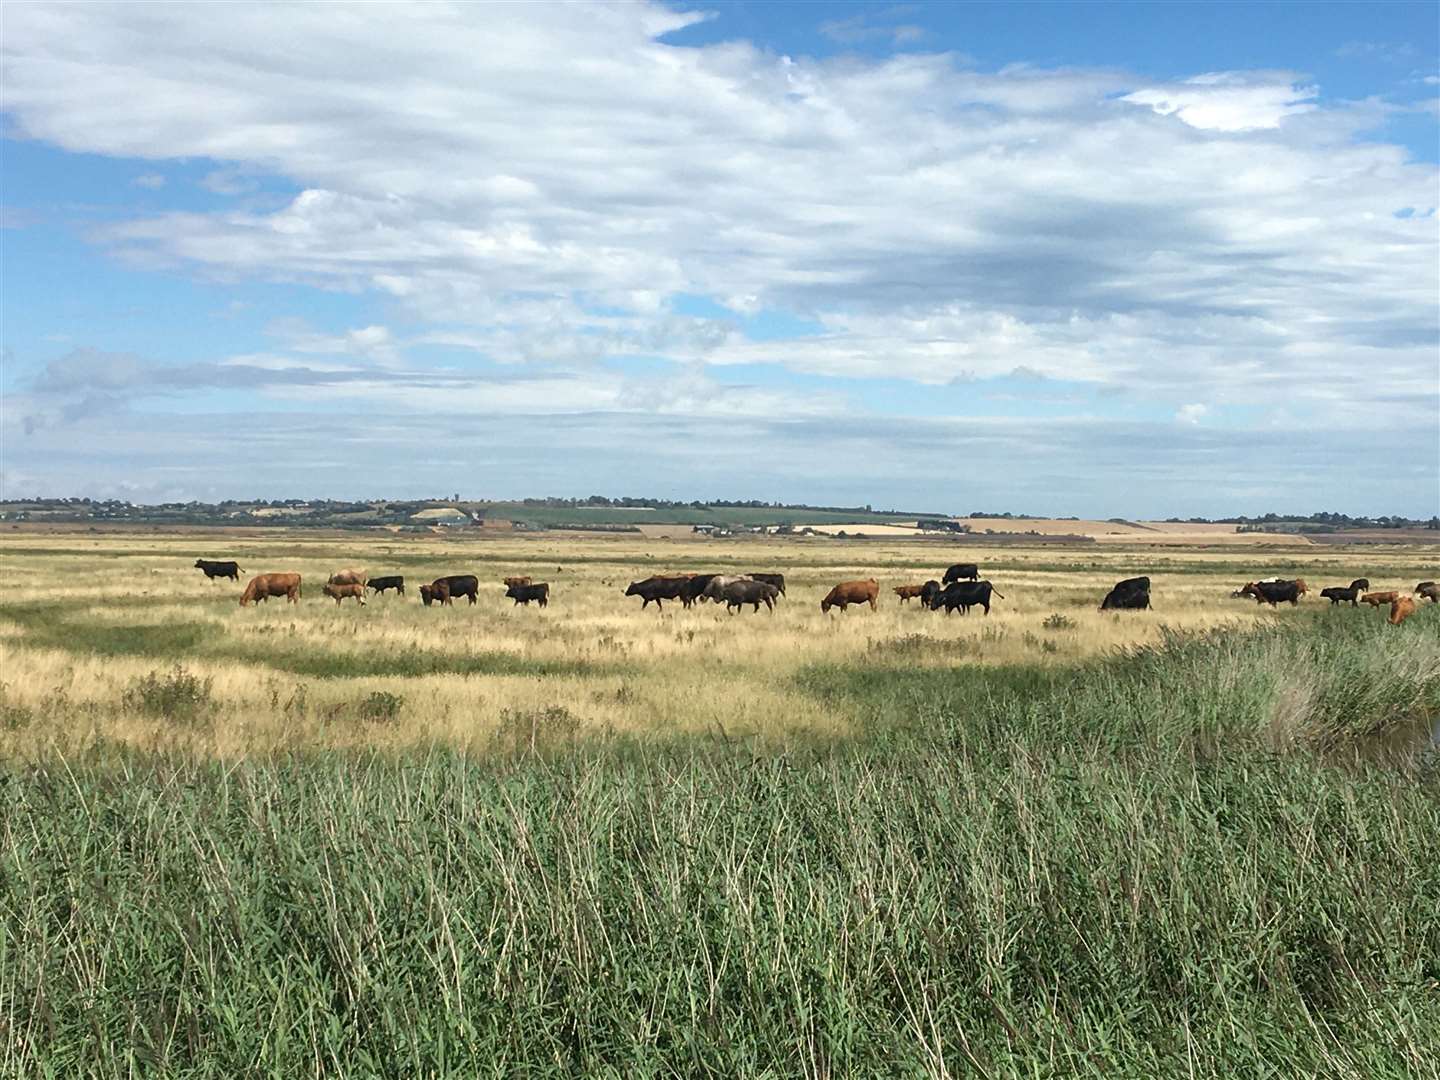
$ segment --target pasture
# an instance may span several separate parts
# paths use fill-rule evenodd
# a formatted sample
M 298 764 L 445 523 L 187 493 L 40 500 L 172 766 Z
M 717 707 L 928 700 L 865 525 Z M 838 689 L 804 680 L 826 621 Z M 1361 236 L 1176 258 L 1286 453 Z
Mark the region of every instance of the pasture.
M 959 554 L 945 545 L 800 539 L 685 541 L 630 537 L 492 540 L 280 535 L 247 537 L 12 535 L 0 540 L 0 803 L 0 1074 L 23 1076 L 448 1076 L 1432 1076 L 1440 1048 L 1440 770 L 1430 734 L 1440 718 L 1440 605 L 1426 604 L 1404 625 L 1314 598 L 1273 611 L 1229 594 L 1255 576 L 1303 576 L 1314 591 L 1364 575 L 1380 590 L 1436 577 L 1437 549 L 1012 548 L 969 554 L 1003 595 L 988 618 L 921 612 L 888 590 L 933 576 Z M 650 606 L 620 595 L 630 579 L 677 570 L 783 571 L 788 591 L 774 615 Z M 327 573 L 345 566 L 405 575 L 409 593 L 338 607 L 319 593 Z M 237 605 L 248 573 L 295 570 L 306 579 L 301 604 Z M 874 576 L 882 583 L 881 609 L 822 615 L 817 602 L 835 581 Z M 479 604 L 424 609 L 418 583 L 467 571 L 482 579 Z M 1149 574 L 1155 610 L 1099 613 L 1099 599 L 1117 579 Z M 513 608 L 499 580 L 523 573 L 553 585 L 548 609 Z M 191 565 L 197 556 L 240 560 L 242 584 L 209 582 Z
M 5 537 L 0 548 L 0 648 L 4 649 L 3 702 L 9 716 L 30 718 L 4 726 L 0 750 L 13 756 L 49 747 L 71 748 L 97 736 L 140 747 L 175 746 L 225 757 L 281 748 L 444 746 L 482 750 L 499 728 L 535 714 L 565 717 L 578 735 L 723 733 L 782 746 L 792 738 L 851 734 L 858 715 L 851 703 L 813 692 L 816 670 L 921 670 L 964 666 L 1057 668 L 1161 639 L 1162 630 L 1241 629 L 1297 616 L 1229 596 L 1247 579 L 1274 574 L 1306 577 L 1313 590 L 1366 574 L 1378 588 L 1405 587 L 1434 574 L 1435 557 L 1419 551 L 1378 553 L 1306 548 L 1263 552 L 1024 548 L 978 551 L 982 574 L 1003 594 L 989 616 L 931 613 L 897 601 L 890 587 L 940 576 L 955 548 L 939 544 L 783 540 L 685 541 L 617 536 L 471 541 L 446 537 L 311 537 L 299 531 L 258 538 L 47 535 Z M 679 571 L 782 571 L 789 589 L 774 614 L 666 602 L 663 613 L 621 593 L 634 578 Z M 178 664 L 208 688 L 203 723 L 176 724 L 160 710 L 133 706 L 144 678 L 166 679 Z M 405 576 L 409 589 L 338 607 L 320 593 L 328 574 L 346 566 Z M 298 570 L 306 584 L 298 606 L 279 598 L 242 610 L 236 601 L 249 575 Z M 881 582 L 880 609 L 821 615 L 817 603 L 834 582 L 868 577 Z M 426 609 L 417 595 L 420 583 L 458 572 L 480 577 L 479 604 Z M 1154 611 L 1100 613 L 1098 603 L 1114 580 L 1135 574 L 1153 577 Z M 521 573 L 552 585 L 548 609 L 514 607 L 499 581 Z M 238 559 L 242 582 L 210 581 L 191 565 L 200 556 Z M 1384 613 L 1346 610 L 1325 614 L 1381 622 Z M 1312 595 L 1302 606 L 1315 611 L 1327 606 Z

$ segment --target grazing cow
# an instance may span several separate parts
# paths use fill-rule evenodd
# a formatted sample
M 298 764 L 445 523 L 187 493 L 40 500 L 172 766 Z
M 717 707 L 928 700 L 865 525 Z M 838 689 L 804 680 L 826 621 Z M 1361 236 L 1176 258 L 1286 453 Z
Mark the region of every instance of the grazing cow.
M 1425 581 L 1417 584 L 1413 592 L 1433 602 L 1440 602 L 1440 585 L 1433 581 Z
M 368 575 L 364 570 L 346 569 L 332 574 L 326 583 L 334 585 L 356 585 L 365 586 L 368 581 Z
M 925 584 L 909 584 L 895 587 L 893 591 L 900 600 L 902 605 L 912 598 L 916 598 L 920 597 L 925 588 Z
M 834 586 L 820 603 L 822 613 L 828 612 L 831 607 L 839 607 L 843 613 L 851 605 L 869 604 L 872 610 L 877 610 L 879 587 L 875 578 L 841 583 Z
M 528 606 L 531 601 L 537 602 L 540 608 L 545 608 L 548 604 L 548 597 L 549 587 L 548 583 L 513 584 L 507 589 L 506 596 L 513 599 L 516 605 Z
M 1391 604 L 1401 595 L 1398 591 L 1390 590 L 1389 591 L 1371 592 L 1361 597 L 1362 601 L 1375 607 Z
M 1242 590 L 1242 594 L 1255 597 L 1257 604 L 1267 603 L 1274 607 L 1280 602 L 1289 602 L 1296 606 L 1301 593 L 1299 581 L 1281 581 L 1271 582 L 1250 582 Z
M 717 575 L 713 574 L 697 574 L 688 577 L 682 589 L 680 598 L 684 607 L 689 608 L 698 600 L 709 599 L 704 593 L 710 583 Z
M 979 576 L 978 564 L 970 563 L 956 563 L 947 568 L 942 578 L 942 584 L 947 585 L 964 578 L 975 582 Z
M 943 588 L 942 583 L 933 579 L 929 579 L 921 587 L 919 595 L 920 602 L 925 608 L 929 609 L 935 596 L 939 594 Z
M 1365 592 L 1369 590 L 1370 586 L 1369 580 L 1364 578 L 1354 579 L 1348 587 L 1359 592 Z
M 780 595 L 785 595 L 785 582 L 784 575 L 779 573 L 754 573 L 746 575 L 752 580 L 774 586 Z
M 369 579 L 366 586 L 378 594 L 390 589 L 395 589 L 398 595 L 405 595 L 404 576 L 383 576 Z
M 201 559 L 197 559 L 194 567 L 202 570 L 209 581 L 218 578 L 227 578 L 238 583 L 238 579 L 241 569 L 236 561 L 216 561 Z
M 530 585 L 532 581 L 531 577 L 527 575 L 525 576 L 508 576 L 502 579 L 502 582 L 508 589 L 514 586 L 521 586 Z
M 1399 596 L 1392 603 L 1388 623 L 1392 625 L 1398 625 L 1416 612 L 1416 604 L 1410 596 Z
M 360 583 L 339 583 L 329 582 L 322 589 L 324 594 L 335 599 L 338 607 L 343 599 L 352 597 L 358 600 L 360 606 L 365 606 L 365 585 Z
M 732 615 L 746 603 L 751 604 L 754 611 L 758 612 L 759 604 L 764 603 L 773 615 L 774 604 L 779 595 L 778 587 L 765 582 L 741 579 L 732 582 L 724 587 L 721 593 L 721 597 L 727 605 L 727 612 Z
M 990 601 L 992 595 L 1004 599 L 987 579 L 978 582 L 962 581 L 953 582 L 933 598 L 930 606 L 932 610 L 939 610 L 943 607 L 947 615 L 951 613 L 958 607 L 966 616 L 971 606 L 983 606 L 986 616 L 990 613 Z
M 301 575 L 297 573 L 274 573 L 254 576 L 248 583 L 240 599 L 240 605 L 243 607 L 257 600 L 264 600 L 271 596 L 285 596 L 288 602 L 298 603 L 301 595 Z
M 1102 601 L 1100 610 L 1145 610 L 1151 608 L 1150 595 L 1150 580 L 1147 575 L 1119 581 L 1107 594 Z
M 449 584 L 444 578 L 427 585 L 420 585 L 420 591 L 422 602 L 427 607 L 438 602 L 441 606 L 452 605 Z
M 470 605 L 477 604 L 478 584 L 478 578 L 473 575 L 452 575 L 436 579 L 432 584 L 432 595 L 436 595 L 436 588 L 443 583 L 446 588 L 446 594 L 443 602 L 449 604 L 454 597 L 463 596 L 468 598 Z
M 1348 601 L 1354 607 L 1358 607 L 1359 590 L 1353 587 L 1329 587 L 1321 590 L 1320 597 L 1329 599 L 1332 606 Z
M 673 600 L 680 599 L 687 583 L 691 579 L 681 576 L 652 576 L 652 577 L 631 583 L 625 592 L 625 596 L 639 596 L 643 598 L 642 611 L 653 601 L 657 604 L 657 610 L 663 611 L 663 600 Z

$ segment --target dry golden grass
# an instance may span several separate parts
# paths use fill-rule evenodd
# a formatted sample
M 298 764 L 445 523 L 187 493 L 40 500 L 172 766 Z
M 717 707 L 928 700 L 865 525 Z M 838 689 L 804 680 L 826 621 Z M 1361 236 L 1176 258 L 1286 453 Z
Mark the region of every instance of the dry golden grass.
M 817 665 L 1069 664 L 1113 650 L 1157 640 L 1162 627 L 1197 629 L 1290 617 L 1229 596 L 1242 581 L 1275 573 L 1306 577 L 1313 589 L 1367 575 L 1377 587 L 1408 587 L 1435 572 L 1437 548 L 1385 551 L 1290 547 L 1261 552 L 1025 547 L 966 550 L 1002 594 L 990 617 L 935 614 L 895 600 L 891 587 L 938 576 L 954 550 L 935 543 L 851 543 L 819 538 L 694 541 L 632 535 L 493 539 L 365 534 L 341 539 L 278 531 L 266 537 L 17 535 L 0 540 L 0 658 L 6 723 L 0 725 L 0 753 L 19 754 L 100 737 L 148 746 L 175 741 L 223 756 L 294 745 L 484 744 L 505 722 L 559 708 L 580 728 L 636 732 L 708 730 L 778 736 L 800 729 L 844 733 L 852 718 L 803 691 L 796 675 Z M 773 615 L 667 603 L 662 613 L 621 595 L 628 582 L 654 572 L 783 571 L 789 592 Z M 211 683 L 212 706 L 203 724 L 181 725 L 121 707 L 127 689 L 140 677 L 178 664 Z M 351 566 L 405 575 L 411 592 L 338 607 L 319 590 L 330 571 Z M 242 609 L 236 603 L 245 578 L 255 573 L 294 570 L 305 577 L 304 600 Z M 882 585 L 881 609 L 822 615 L 817 602 L 834 582 L 875 576 Z M 417 585 L 443 574 L 470 572 L 481 578 L 480 604 L 425 609 Z M 1138 573 L 1152 576 L 1155 611 L 1101 614 L 1097 603 L 1114 580 Z M 517 608 L 505 597 L 501 577 L 522 572 L 553 586 L 549 609 Z M 247 572 L 239 584 L 207 581 L 191 564 L 198 556 L 238 559 Z M 404 704 L 390 723 L 358 719 L 359 704 L 372 694 L 397 694 Z M 1335 617 L 1384 618 L 1367 609 Z

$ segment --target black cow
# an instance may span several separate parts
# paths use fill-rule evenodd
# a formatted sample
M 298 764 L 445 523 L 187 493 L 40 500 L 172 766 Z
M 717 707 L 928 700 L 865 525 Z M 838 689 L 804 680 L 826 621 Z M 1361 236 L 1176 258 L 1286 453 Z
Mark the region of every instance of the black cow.
M 930 603 L 931 610 L 938 610 L 943 606 L 947 615 L 958 607 L 962 610 L 962 614 L 967 614 L 970 607 L 980 605 L 989 616 L 991 595 L 1004 599 L 987 579 L 977 582 L 955 581 L 934 596 Z
M 1369 579 L 1361 578 L 1353 580 L 1348 587 L 1359 592 L 1367 592 L 1371 589 Z
M 642 611 L 652 601 L 657 604 L 657 610 L 663 610 L 662 601 L 680 599 L 687 584 L 691 579 L 683 577 L 669 577 L 653 576 L 646 579 L 631 583 L 625 592 L 625 596 L 639 596 L 643 598 Z
M 236 561 L 214 561 L 202 559 L 197 559 L 194 565 L 195 568 L 201 569 L 209 581 L 218 578 L 227 578 L 238 583 L 239 574 L 243 572 Z
M 1117 582 L 1102 601 L 1100 610 L 1141 610 L 1150 609 L 1150 580 L 1147 575 Z
M 507 589 L 506 596 L 513 599 L 516 605 L 527 605 L 532 601 L 536 601 L 541 608 L 547 607 L 549 587 L 548 583 L 534 583 L 526 585 L 512 585 Z
M 1274 607 L 1280 602 L 1289 602 L 1297 606 L 1300 593 L 1299 581 L 1293 580 L 1281 580 L 1272 582 L 1260 582 L 1248 583 L 1242 591 L 1246 595 L 1253 596 L 1258 603 L 1267 603 Z
M 471 605 L 477 604 L 478 582 L 477 576 L 472 575 L 453 575 L 440 578 L 431 583 L 432 589 L 443 582 L 447 587 L 449 600 L 443 601 L 447 603 L 455 597 L 467 596 Z
M 934 579 L 930 579 L 923 583 L 919 596 L 919 600 L 924 607 L 934 609 L 933 600 L 943 589 L 942 584 Z
M 772 584 L 755 580 L 738 580 L 724 586 L 721 595 L 727 605 L 727 611 L 732 615 L 746 603 L 751 604 L 754 611 L 758 612 L 759 605 L 763 602 L 773 614 L 775 600 L 779 594 L 778 588 Z
M 684 607 L 689 609 L 697 600 L 704 599 L 704 593 L 706 588 L 717 574 L 698 574 L 686 579 L 680 595 Z
M 973 581 L 977 580 L 979 576 L 978 564 L 968 563 L 958 563 L 949 567 L 944 573 L 941 583 L 948 585 L 962 579 Z
M 1413 592 L 1433 602 L 1440 602 L 1440 587 L 1433 581 L 1424 581 L 1417 584 Z
M 1351 603 L 1353 607 L 1358 607 L 1358 600 L 1359 588 L 1353 587 L 1330 587 L 1321 590 L 1320 597 L 1329 599 L 1332 606 L 1347 601 Z
M 404 576 L 382 576 L 368 579 L 367 586 L 378 594 L 390 589 L 396 590 L 398 595 L 405 595 Z
M 785 579 L 783 574 L 777 573 L 754 573 L 747 575 L 754 581 L 771 585 L 775 587 L 780 595 L 785 595 Z

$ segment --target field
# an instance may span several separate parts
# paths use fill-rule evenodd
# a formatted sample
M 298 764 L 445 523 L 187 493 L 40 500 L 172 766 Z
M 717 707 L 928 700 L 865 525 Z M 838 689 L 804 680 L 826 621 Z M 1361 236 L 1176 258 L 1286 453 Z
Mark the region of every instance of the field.
M 534 538 L 90 535 L 71 533 L 0 538 L 0 969 L 0 1075 L 541 1075 L 1428 1076 L 1440 1055 L 1440 782 L 1429 733 L 1440 717 L 1440 605 L 1394 628 L 1374 609 L 1263 609 L 1229 595 L 1241 581 L 1281 573 L 1320 587 L 1367 575 L 1377 590 L 1437 577 L 1440 548 L 1335 546 L 992 548 L 970 554 L 1003 595 L 989 617 L 932 614 L 897 604 L 888 587 L 937 575 L 950 549 L 935 543 L 810 539 L 682 540 L 637 536 Z M 620 595 L 630 579 L 674 570 L 784 571 L 789 591 L 774 615 L 652 607 Z M 237 558 L 248 571 L 299 570 L 307 582 L 303 602 L 240 609 L 236 584 L 206 582 L 194 557 Z M 340 608 L 318 593 L 327 572 L 347 566 L 407 576 L 412 593 Z M 883 586 L 881 610 L 822 615 L 817 602 L 833 582 L 870 575 Z M 480 576 L 479 605 L 424 609 L 414 587 L 445 572 Z M 1118 577 L 1151 575 L 1155 611 L 1101 614 L 1097 601 Z M 513 608 L 498 579 L 518 572 L 553 584 L 548 610 Z

